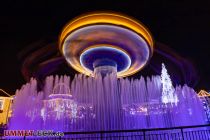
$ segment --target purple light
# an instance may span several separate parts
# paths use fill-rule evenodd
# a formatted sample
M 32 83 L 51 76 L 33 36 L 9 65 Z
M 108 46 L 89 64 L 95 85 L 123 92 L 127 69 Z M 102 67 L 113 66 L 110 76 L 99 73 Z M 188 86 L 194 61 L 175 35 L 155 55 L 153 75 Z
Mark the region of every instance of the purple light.
M 195 91 L 186 85 L 182 87 L 180 86 L 175 87 L 175 93 L 180 101 L 176 104 L 171 103 L 163 104 L 161 100 L 162 92 L 162 85 L 160 76 L 153 76 L 146 80 L 142 77 L 139 79 L 132 80 L 124 79 L 118 79 L 113 75 L 111 74 L 103 78 L 99 76 L 95 78 L 91 77 L 87 77 L 84 75 L 76 75 L 74 79 L 70 82 L 70 77 L 66 76 L 56 77 L 51 76 L 46 78 L 46 83 L 43 90 L 37 93 L 37 81 L 33 78 L 30 83 L 23 86 L 16 94 L 16 98 L 14 99 L 13 112 L 13 116 L 10 121 L 9 129 L 23 129 L 25 130 L 52 129 L 56 131 L 83 131 L 106 130 L 136 129 L 147 128 L 154 128 L 178 126 L 195 125 L 205 124 L 205 115 L 203 106 Z M 65 87 L 68 86 L 71 92 L 71 98 L 66 98 L 66 93 L 69 97 L 69 92 Z M 58 86 L 56 85 L 66 85 L 66 86 Z M 58 95 L 52 95 L 52 93 L 56 94 Z M 55 98 L 48 98 L 52 96 Z

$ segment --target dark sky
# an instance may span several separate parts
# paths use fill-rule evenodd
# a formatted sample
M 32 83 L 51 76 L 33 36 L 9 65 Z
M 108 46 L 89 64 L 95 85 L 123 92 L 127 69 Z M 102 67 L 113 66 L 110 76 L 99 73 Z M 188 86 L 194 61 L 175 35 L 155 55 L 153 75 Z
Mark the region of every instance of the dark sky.
M 43 0 L 39 2 L 37 1 L 6 0 L 0 2 L 0 49 L 1 47 L 0 56 L 0 87 L 10 92 L 14 92 L 16 88 L 20 88 L 24 81 L 20 71 L 21 63 L 17 56 L 18 52 L 30 44 L 45 37 L 58 37 L 59 34 L 63 26 L 71 19 L 85 12 L 100 11 L 113 11 L 120 12 L 132 16 L 145 24 L 151 31 L 156 41 L 166 44 L 176 51 L 182 56 L 190 60 L 195 64 L 200 76 L 198 87 L 210 90 L 210 12 L 210 0 L 201 0 L 193 2 L 192 0 L 186 1 L 175 1 L 173 2 L 169 0 L 163 1 L 159 0 L 147 0 L 143 1 L 139 0 L 135 1 L 131 0 L 111 1 L 113 2 L 98 0 L 99 1 L 81 0 L 68 0 L 67 2 L 50 0 L 49 1 Z

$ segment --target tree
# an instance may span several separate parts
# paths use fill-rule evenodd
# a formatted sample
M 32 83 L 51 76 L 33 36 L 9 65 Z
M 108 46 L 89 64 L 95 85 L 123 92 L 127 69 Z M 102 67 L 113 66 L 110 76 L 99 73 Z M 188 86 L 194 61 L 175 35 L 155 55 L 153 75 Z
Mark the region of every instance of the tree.
M 175 90 L 172 84 L 172 82 L 166 68 L 164 64 L 162 63 L 161 79 L 162 87 L 162 95 L 161 99 L 162 103 L 176 103 L 178 102 L 178 98 L 176 94 L 174 94 Z

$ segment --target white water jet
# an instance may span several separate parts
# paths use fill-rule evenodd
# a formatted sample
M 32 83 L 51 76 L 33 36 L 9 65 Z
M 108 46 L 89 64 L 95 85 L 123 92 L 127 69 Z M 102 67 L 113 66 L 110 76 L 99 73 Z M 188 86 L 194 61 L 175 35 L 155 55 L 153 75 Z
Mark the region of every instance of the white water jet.
M 40 129 L 50 129 L 64 131 L 82 131 L 105 130 L 128 129 L 153 128 L 180 126 L 205 124 L 205 114 L 202 104 L 195 91 L 191 88 L 185 85 L 183 87 L 179 86 L 176 87 L 174 93 L 177 97 L 179 101 L 178 103 L 162 103 L 162 85 L 160 76 L 147 77 L 146 80 L 142 77 L 139 79 L 117 79 L 116 75 L 112 74 L 103 77 L 99 75 L 95 78 L 86 76 L 79 74 L 71 81 L 69 76 L 50 76 L 46 78 L 44 87 L 42 91 L 37 92 L 37 81 L 32 78 L 30 82 L 25 85 L 19 90 L 16 91 L 13 107 L 13 114 L 9 125 L 9 129 L 31 129 L 35 130 Z

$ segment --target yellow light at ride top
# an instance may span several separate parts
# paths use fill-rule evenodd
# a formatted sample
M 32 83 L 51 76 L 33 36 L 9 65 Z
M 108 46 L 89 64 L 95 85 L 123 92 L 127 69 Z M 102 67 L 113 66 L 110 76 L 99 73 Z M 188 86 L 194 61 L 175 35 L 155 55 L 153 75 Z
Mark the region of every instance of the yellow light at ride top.
M 131 31 L 139 36 L 139 38 L 142 38 L 147 45 L 148 49 L 150 50 L 150 54 L 148 55 L 152 56 L 153 52 L 153 46 L 154 44 L 152 36 L 148 29 L 140 22 L 134 19 L 124 15 L 116 13 L 108 12 L 110 13 L 104 12 L 98 12 L 94 13 L 91 13 L 84 15 L 78 17 L 70 21 L 63 29 L 59 37 L 59 47 L 60 51 L 64 56 L 65 57 L 66 50 L 64 49 L 66 48 L 65 44 L 67 37 L 68 37 L 76 31 L 80 29 L 88 26 L 101 25 L 111 25 L 121 27 L 127 29 Z M 88 70 L 84 67 L 82 65 L 79 61 L 77 55 L 74 53 L 78 53 L 75 44 L 75 48 L 71 48 L 71 50 L 69 50 L 72 54 L 71 59 L 67 58 L 66 59 L 69 64 L 76 70 L 81 73 L 91 76 L 92 72 Z M 123 77 L 131 75 L 139 71 L 145 66 L 147 62 L 144 62 L 140 64 L 140 62 L 136 63 L 137 59 L 133 64 L 127 71 L 119 72 L 117 74 L 118 77 Z M 86 47 L 91 48 L 91 45 Z M 99 46 L 102 44 L 96 44 Z
M 90 14 L 84 15 L 74 19 L 67 24 L 62 31 L 59 38 L 59 47 L 62 53 L 63 53 L 62 47 L 63 49 L 63 43 L 66 37 L 73 31 L 81 27 L 89 25 L 100 24 L 110 24 L 120 26 L 122 26 L 135 32 L 140 35 L 144 38 L 151 48 L 152 52 L 153 51 L 153 47 L 154 43 L 153 44 L 153 39 L 150 33 L 143 24 L 127 16 L 121 15 L 123 14 L 109 13 L 94 13 Z

